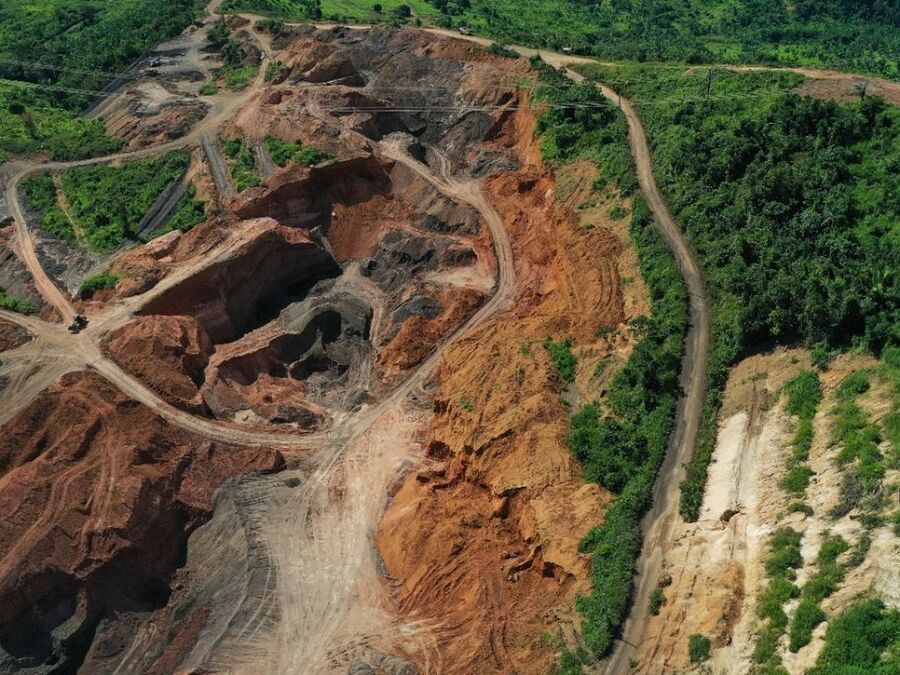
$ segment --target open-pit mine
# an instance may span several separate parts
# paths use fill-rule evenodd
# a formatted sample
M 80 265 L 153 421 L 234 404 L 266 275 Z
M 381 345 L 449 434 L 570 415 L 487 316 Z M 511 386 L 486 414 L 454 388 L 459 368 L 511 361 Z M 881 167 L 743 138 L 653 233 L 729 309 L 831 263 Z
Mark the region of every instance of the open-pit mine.
M 606 214 L 629 203 L 611 189 L 598 202 L 594 164 L 576 164 L 557 175 L 541 162 L 532 96 L 537 78 L 527 60 L 495 54 L 476 44 L 412 28 L 324 28 L 296 25 L 270 33 L 237 16 L 229 26 L 259 74 L 244 86 L 201 98 L 200 85 L 220 65 L 206 41 L 213 19 L 158 49 L 158 72 L 132 81 L 90 112 L 128 144 L 116 155 L 77 162 L 11 163 L 6 180 L 0 262 L 3 287 L 38 307 L 31 317 L 0 311 L 0 613 L 0 673 L 86 672 L 411 673 L 547 672 L 562 641 L 578 633 L 575 597 L 589 591 L 590 560 L 577 543 L 601 518 L 613 495 L 586 481 L 564 441 L 569 407 L 597 395 L 634 346 L 628 321 L 647 312 L 647 295 L 625 223 Z M 120 167 L 177 152 L 185 153 L 186 165 L 119 246 L 91 250 L 64 191 L 68 173 L 88 167 Z M 53 176 L 58 206 L 73 222 L 71 241 L 45 230 L 25 185 L 41 174 Z M 543 341 L 571 337 L 581 358 L 573 384 L 561 388 Z M 155 236 L 187 193 L 207 204 L 202 223 Z M 316 161 L 278 161 L 272 141 L 320 151 Z M 257 185 L 240 185 L 231 148 L 249 156 Z M 85 292 L 83 281 L 100 272 L 114 282 Z

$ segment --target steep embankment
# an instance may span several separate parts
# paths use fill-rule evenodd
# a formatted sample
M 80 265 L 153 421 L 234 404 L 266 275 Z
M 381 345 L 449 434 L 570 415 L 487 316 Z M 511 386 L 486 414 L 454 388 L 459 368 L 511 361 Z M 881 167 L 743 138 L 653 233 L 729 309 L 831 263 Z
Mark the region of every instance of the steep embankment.
M 896 518 L 895 507 L 885 493 L 896 479 L 897 370 L 864 356 L 841 356 L 822 372 L 816 372 L 804 350 L 781 350 L 741 361 L 731 372 L 725 392 L 717 441 L 698 523 L 678 523 L 664 568 L 665 580 L 638 651 L 636 672 L 649 673 L 703 669 L 690 661 L 689 641 L 692 634 L 710 639 L 713 668 L 727 672 L 743 672 L 780 666 L 797 675 L 816 665 L 826 643 L 826 629 L 833 620 L 861 598 L 877 598 L 896 608 L 900 602 L 900 575 L 894 562 L 900 554 L 900 540 L 888 517 Z
M 516 306 L 448 349 L 441 369 L 426 468 L 410 475 L 399 488 L 379 530 L 376 542 L 389 574 L 399 580 L 393 595 L 403 615 L 429 616 L 437 622 L 445 673 L 491 672 L 511 667 L 520 672 L 546 672 L 562 635 L 571 636 L 577 626 L 573 598 L 588 589 L 590 558 L 577 552 L 579 539 L 599 521 L 612 495 L 594 484 L 586 484 L 564 440 L 570 403 L 602 392 L 605 379 L 629 353 L 632 339 L 624 325 L 647 307 L 640 278 L 623 290 L 620 277 L 636 278 L 636 259 L 623 223 L 606 216 L 618 198 L 592 191 L 596 172 L 587 161 L 568 168 L 559 178 L 541 164 L 534 142 L 533 113 L 520 109 L 503 127 L 497 142 L 514 145 L 523 167 L 488 181 L 489 197 L 502 217 L 513 244 L 518 295 Z M 568 386 L 557 377 L 542 341 L 570 338 L 579 361 L 574 384 Z

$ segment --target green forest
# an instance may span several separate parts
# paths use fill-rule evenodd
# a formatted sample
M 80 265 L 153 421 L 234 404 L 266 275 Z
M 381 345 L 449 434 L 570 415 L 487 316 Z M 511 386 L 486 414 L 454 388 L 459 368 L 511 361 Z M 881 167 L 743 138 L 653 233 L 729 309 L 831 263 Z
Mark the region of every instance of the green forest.
M 170 0 L 160 3 L 150 3 L 146 0 L 9 0 L 0 4 L 0 163 L 10 157 L 47 152 L 52 159 L 65 161 L 106 154 L 121 148 L 121 142 L 108 136 L 101 122 L 79 118 L 78 113 L 95 101 L 97 97 L 81 92 L 102 90 L 112 79 L 153 45 L 178 33 L 198 15 L 206 3 L 201 0 Z
M 674 61 L 699 64 L 728 62 L 820 66 L 900 78 L 900 4 L 887 0 L 689 0 L 426 0 L 385 0 L 379 4 L 367 0 L 226 0 L 226 11 L 254 11 L 293 20 L 322 19 L 343 21 L 394 22 L 409 18 L 449 28 L 465 27 L 500 41 L 556 50 L 569 49 L 576 53 L 611 59 L 645 62 Z
M 443 12 L 443 24 L 457 27 L 465 25 L 503 41 L 554 49 L 571 48 L 574 52 L 607 58 L 640 61 L 678 61 L 690 63 L 747 62 L 789 65 L 830 66 L 897 77 L 900 48 L 900 4 L 886 0 L 800 0 L 790 3 L 779 0 L 429 0 Z
M 776 344 L 804 343 L 826 351 L 857 347 L 880 353 L 885 346 L 900 344 L 900 185 L 896 178 L 900 164 L 900 112 L 874 96 L 861 96 L 857 102 L 842 104 L 805 97 L 791 91 L 801 77 L 785 73 L 741 73 L 719 70 L 689 70 L 646 66 L 612 67 L 590 66 L 585 72 L 609 83 L 635 100 L 650 138 L 657 178 L 678 222 L 682 223 L 705 271 L 713 312 L 713 333 L 706 424 L 682 497 L 682 515 L 696 519 L 715 436 L 715 414 L 728 367 L 743 355 Z

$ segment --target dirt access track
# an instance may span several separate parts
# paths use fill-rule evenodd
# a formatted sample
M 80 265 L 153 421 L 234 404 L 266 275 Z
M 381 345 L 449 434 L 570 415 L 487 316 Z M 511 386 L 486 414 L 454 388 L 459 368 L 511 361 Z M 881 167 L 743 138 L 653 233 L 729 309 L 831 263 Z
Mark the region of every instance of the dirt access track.
M 501 417 L 511 403 L 467 388 L 454 371 L 474 382 L 496 363 L 510 364 L 510 390 L 531 391 L 540 411 L 557 400 L 543 352 L 516 366 L 515 355 L 546 335 L 580 335 L 586 354 L 627 357 L 628 341 L 588 344 L 599 326 L 627 325 L 618 280 L 624 239 L 609 222 L 587 235 L 574 214 L 583 187 L 557 202 L 555 180 L 541 164 L 533 143 L 534 118 L 516 84 L 529 73 L 525 63 L 496 57 L 470 45 L 485 40 L 435 31 L 290 27 L 286 38 L 263 35 L 250 23 L 235 28 L 262 53 L 259 74 L 248 87 L 210 97 L 206 116 L 178 140 L 82 162 L 9 165 L 5 196 L 15 223 L 15 249 L 59 323 L 2 312 L 0 318 L 29 332 L 31 340 L 3 354 L 2 424 L 11 447 L 31 447 L 0 467 L 0 495 L 14 502 L 50 504 L 40 515 L 23 509 L 0 537 L 15 542 L 0 568 L 0 592 L 12 600 L 0 620 L 0 671 L 42 667 L 47 660 L 121 672 L 168 672 L 177 668 L 284 671 L 402 672 L 414 662 L 427 672 L 547 668 L 554 653 L 533 641 L 541 625 L 576 625 L 571 602 L 585 587 L 589 562 L 576 553 L 578 534 L 597 522 L 610 495 L 584 483 L 561 441 L 564 409 L 526 423 Z M 206 146 L 220 185 L 228 184 L 216 137 L 244 137 L 257 153 L 266 134 L 326 149 L 339 159 L 331 167 L 261 166 L 266 185 L 234 196 L 221 191 L 222 213 L 191 231 L 122 254 L 112 263 L 125 277 L 115 292 L 88 303 L 71 301 L 41 265 L 36 239 L 19 201 L 21 180 L 38 172 L 153 157 L 177 148 Z M 624 672 L 642 635 L 649 593 L 656 584 L 676 513 L 681 467 L 693 448 L 700 416 L 709 338 L 708 310 L 700 270 L 655 184 L 647 141 L 634 107 L 621 99 L 642 192 L 677 259 L 690 291 L 691 313 L 677 424 L 647 518 L 634 610 L 606 672 Z M 409 522 L 458 514 L 462 503 L 476 504 L 461 526 L 509 546 L 502 550 L 433 549 Z M 548 446 L 553 468 L 523 465 L 532 475 L 508 469 L 529 435 Z M 41 567 L 35 563 L 61 522 L 82 542 Z M 53 426 L 79 398 L 92 401 L 85 425 L 68 434 Z M 143 475 L 142 482 L 79 503 L 77 495 L 123 475 Z M 159 535 L 171 538 L 174 547 L 157 568 L 134 567 Z M 438 614 L 440 582 L 462 591 L 451 620 Z M 105 537 L 116 516 L 130 513 L 147 526 Z M 153 450 L 122 438 L 145 426 L 154 428 Z M 87 329 L 74 337 L 63 328 L 79 310 L 91 318 Z M 278 82 L 266 84 L 261 75 L 276 56 L 286 67 Z M 414 566 L 450 554 L 459 571 Z M 559 68 L 586 60 L 542 52 L 543 58 Z M 166 505 L 159 519 L 141 508 L 145 495 Z M 545 524 L 571 517 L 566 537 L 555 536 Z M 504 574 L 485 577 L 481 566 L 500 557 Z M 141 593 L 123 589 L 120 580 L 136 571 Z M 467 580 L 488 578 L 477 594 L 462 592 Z M 384 566 L 407 577 L 386 586 Z M 41 486 L 23 472 L 38 468 L 47 479 Z M 400 491 L 381 526 L 387 495 Z M 429 426 L 428 402 L 436 395 L 435 418 Z M 374 535 L 384 560 L 371 556 Z M 190 58 L 206 71 L 194 44 Z

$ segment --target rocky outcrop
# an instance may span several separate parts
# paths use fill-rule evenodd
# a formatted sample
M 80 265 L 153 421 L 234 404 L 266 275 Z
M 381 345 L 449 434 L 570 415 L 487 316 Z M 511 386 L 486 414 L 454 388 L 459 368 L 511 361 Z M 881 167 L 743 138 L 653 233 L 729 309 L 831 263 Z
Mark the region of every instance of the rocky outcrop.
M 167 602 L 173 571 L 182 563 L 187 535 L 210 516 L 212 492 L 228 477 L 256 471 L 278 470 L 284 461 L 278 452 L 259 448 L 238 448 L 210 443 L 167 425 L 150 410 L 127 398 L 99 377 L 82 372 L 68 375 L 7 423 L 0 434 L 0 511 L 6 515 L 0 523 L 0 672 L 74 672 L 92 643 L 98 622 L 122 612 L 154 609 Z
M 148 316 L 140 317 L 106 337 L 103 344 L 104 351 L 126 370 L 143 381 L 170 403 L 195 414 L 205 414 L 206 408 L 199 390 L 204 380 L 204 371 L 212 351 L 210 339 L 198 321 L 193 316 Z
M 358 72 L 348 51 L 334 44 L 323 42 L 312 37 L 296 40 L 288 49 L 283 51 L 280 57 L 286 69 L 279 79 L 295 82 L 325 83 L 338 80 L 341 84 L 357 86 L 365 84 L 365 80 Z
M 272 219 L 264 218 L 246 225 L 243 240 L 237 249 L 221 256 L 207 266 L 160 294 L 141 309 L 141 315 L 191 315 L 198 321 L 214 343 L 227 342 L 272 319 L 289 300 L 319 280 L 337 275 L 340 270 L 331 255 L 309 237 L 303 230 L 281 226 Z
M 362 157 L 313 168 L 296 165 L 273 177 L 267 189 L 261 188 L 243 193 L 235 197 L 230 205 L 240 219 L 249 219 L 267 216 L 273 218 L 283 225 L 307 229 L 318 227 L 327 228 L 336 204 L 358 204 L 367 201 L 377 195 L 387 196 L 390 189 L 389 177 L 383 164 L 374 157 Z

